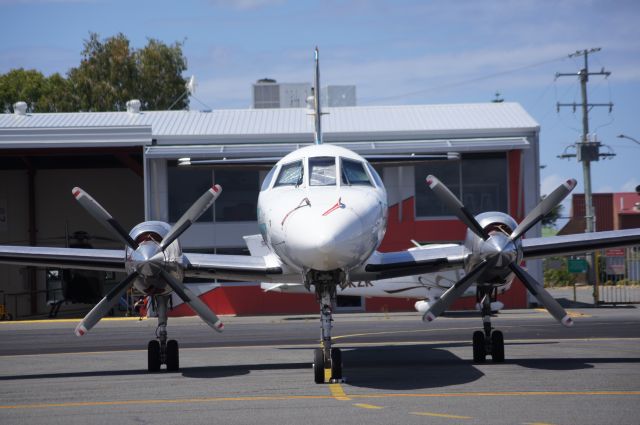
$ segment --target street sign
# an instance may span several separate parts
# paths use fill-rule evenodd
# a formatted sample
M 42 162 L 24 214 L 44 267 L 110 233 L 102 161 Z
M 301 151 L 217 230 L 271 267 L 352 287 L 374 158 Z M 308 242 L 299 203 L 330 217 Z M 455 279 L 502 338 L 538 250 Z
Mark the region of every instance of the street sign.
M 568 259 L 567 264 L 569 273 L 586 273 L 587 271 L 587 263 L 585 259 Z

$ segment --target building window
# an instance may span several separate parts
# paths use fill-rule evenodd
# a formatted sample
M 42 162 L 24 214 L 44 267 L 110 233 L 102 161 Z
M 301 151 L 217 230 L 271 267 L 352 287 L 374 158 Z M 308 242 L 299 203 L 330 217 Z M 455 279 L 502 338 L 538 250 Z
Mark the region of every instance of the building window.
M 425 218 L 451 216 L 451 212 L 439 201 L 428 187 L 425 180 L 428 175 L 434 175 L 448 187 L 463 203 L 468 210 L 474 215 L 488 211 L 495 211 L 508 212 L 508 201 L 507 164 L 506 153 L 493 153 L 491 154 L 482 154 L 466 155 L 459 161 L 434 161 L 415 166 L 415 194 L 416 216 Z
M 487 211 L 500 211 L 508 214 L 508 201 L 507 164 L 506 155 L 499 157 L 491 157 L 463 159 L 461 163 L 462 169 L 462 202 L 471 213 L 475 215 Z
M 428 186 L 425 179 L 429 175 L 433 175 L 441 181 L 460 199 L 460 161 L 432 161 L 422 165 L 415 165 L 415 197 L 416 217 L 433 217 L 450 216 L 451 212 L 446 207 L 434 194 Z
M 205 169 L 179 167 L 176 165 L 168 165 L 168 190 L 169 222 L 176 222 L 200 196 L 212 187 L 212 174 L 211 170 Z M 212 208 L 210 208 L 196 221 L 201 222 L 211 222 L 213 218 Z
M 222 168 L 214 171 L 215 182 L 221 185 L 223 189 L 222 193 L 215 203 L 215 222 L 221 222 L 244 221 L 257 221 L 257 201 L 260 185 L 259 170 L 255 169 L 246 169 L 238 170 Z

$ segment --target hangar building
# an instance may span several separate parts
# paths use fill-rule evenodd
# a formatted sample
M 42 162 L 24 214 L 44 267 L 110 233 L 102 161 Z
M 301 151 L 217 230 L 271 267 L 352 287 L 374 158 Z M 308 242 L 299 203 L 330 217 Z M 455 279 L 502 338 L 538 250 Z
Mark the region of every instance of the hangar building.
M 256 202 L 260 184 L 270 167 L 256 165 L 251 159 L 268 157 L 276 159 L 313 141 L 313 120 L 305 108 L 196 111 L 140 111 L 132 101 L 127 112 L 29 113 L 0 114 L 0 243 L 48 246 L 91 246 L 95 248 L 122 248 L 72 199 L 71 190 L 76 185 L 88 191 L 128 229 L 144 219 L 174 222 L 214 181 L 223 186 L 223 194 L 212 208 L 180 238 L 185 251 L 228 253 L 247 253 L 242 236 L 258 233 L 256 221 Z M 413 239 L 421 243 L 462 241 L 466 228 L 436 201 L 424 182 L 427 174 L 434 174 L 444 181 L 474 214 L 489 210 L 505 211 L 520 221 L 539 199 L 539 125 L 518 103 L 334 107 L 326 109 L 323 124 L 325 142 L 341 145 L 366 156 L 390 154 L 440 154 L 440 159 L 374 164 L 382 176 L 388 192 L 390 209 L 389 226 L 381 251 L 411 248 Z M 220 313 L 237 314 L 316 312 L 317 306 L 312 296 L 304 295 L 262 293 L 258 283 L 227 283 L 202 297 Z M 60 286 L 58 272 L 48 273 L 30 268 L 0 265 L 0 291 L 9 294 L 6 307 L 20 316 L 48 312 L 47 302 L 61 297 L 51 292 Z M 413 300 L 369 299 L 350 304 L 355 310 L 412 309 Z M 208 168 L 178 167 L 177 160 L 183 157 L 197 158 L 238 159 L 233 164 Z M 521 285 L 515 285 L 501 300 L 509 307 L 524 307 L 528 301 Z M 121 277 L 105 274 L 89 277 L 96 292 L 104 292 Z M 533 275 L 542 278 L 538 262 L 527 264 Z M 65 294 L 79 301 L 90 299 L 92 295 Z M 538 226 L 529 232 L 529 236 L 540 235 Z M 79 277 L 76 286 L 88 287 L 85 281 Z

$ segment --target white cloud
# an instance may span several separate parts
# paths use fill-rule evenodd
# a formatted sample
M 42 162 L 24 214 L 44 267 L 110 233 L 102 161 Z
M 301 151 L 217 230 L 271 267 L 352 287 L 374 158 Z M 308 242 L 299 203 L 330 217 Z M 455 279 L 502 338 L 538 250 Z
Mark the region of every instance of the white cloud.
M 567 181 L 567 179 L 557 174 L 553 174 L 543 178 L 541 184 L 541 189 L 540 191 L 541 195 L 548 195 L 560 185 Z
M 636 192 L 636 186 L 637 188 L 640 184 L 640 180 L 637 178 L 633 177 L 622 185 L 621 187 L 621 191 L 624 192 Z
M 225 6 L 241 10 L 253 10 L 265 7 L 271 7 L 283 4 L 287 1 L 285 0 L 212 0 L 212 3 L 219 6 Z

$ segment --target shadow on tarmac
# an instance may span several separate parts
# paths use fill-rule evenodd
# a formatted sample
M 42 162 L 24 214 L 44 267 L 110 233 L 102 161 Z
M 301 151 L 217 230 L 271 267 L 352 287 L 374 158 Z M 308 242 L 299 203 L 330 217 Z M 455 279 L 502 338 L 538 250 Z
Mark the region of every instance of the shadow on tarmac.
M 446 346 L 424 345 L 377 347 L 361 347 L 345 348 L 342 353 L 344 367 L 343 372 L 350 386 L 386 390 L 411 390 L 433 388 L 439 388 L 467 383 L 480 379 L 484 374 L 469 361 L 459 358 L 448 350 L 453 344 L 447 344 Z M 459 346 L 466 346 L 469 344 L 459 344 Z
M 86 378 L 87 377 L 94 378 L 112 376 L 125 376 L 148 375 L 156 374 L 159 375 L 165 375 L 175 373 L 181 373 L 184 377 L 193 378 L 221 378 L 235 376 L 248 375 L 251 371 L 264 370 L 272 370 L 311 369 L 311 363 L 277 363 L 275 364 L 239 365 L 217 366 L 187 367 L 183 367 L 177 372 L 168 372 L 164 369 L 158 372 L 149 372 L 145 369 L 129 370 L 93 371 L 79 372 L 72 372 L 50 373 L 26 375 L 0 376 L 0 381 L 46 379 Z
M 507 360 L 507 363 L 513 364 L 532 369 L 548 370 L 553 371 L 562 371 L 573 370 L 590 369 L 595 367 L 594 364 L 640 364 L 640 359 L 636 358 L 540 358 L 538 359 L 520 359 L 511 361 Z

